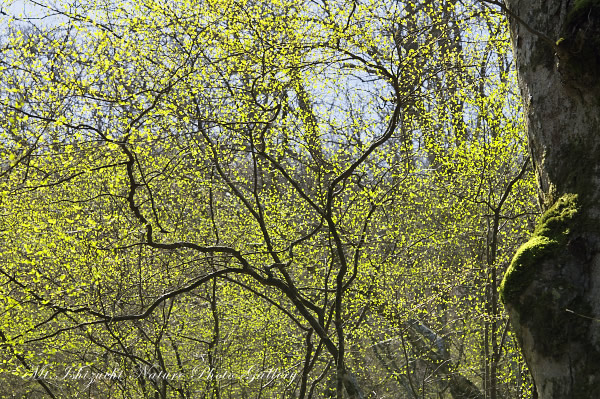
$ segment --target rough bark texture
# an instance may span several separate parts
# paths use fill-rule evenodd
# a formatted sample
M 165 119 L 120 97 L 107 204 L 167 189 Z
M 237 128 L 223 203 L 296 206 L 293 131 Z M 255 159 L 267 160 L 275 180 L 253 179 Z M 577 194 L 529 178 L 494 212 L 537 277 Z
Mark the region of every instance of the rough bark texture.
M 531 240 L 519 250 L 502 283 L 501 292 L 534 379 L 540 399 L 597 398 L 600 393 L 600 43 L 600 0 L 506 0 L 520 84 L 527 116 L 530 147 L 538 182 L 540 198 L 546 212 L 540 220 Z

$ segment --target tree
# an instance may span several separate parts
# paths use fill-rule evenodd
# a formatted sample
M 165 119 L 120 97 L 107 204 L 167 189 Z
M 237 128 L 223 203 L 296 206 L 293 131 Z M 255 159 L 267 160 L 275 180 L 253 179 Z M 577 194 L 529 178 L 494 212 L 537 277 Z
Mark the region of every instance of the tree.
M 531 1 L 527 3 L 509 0 L 505 7 L 511 26 L 511 34 L 528 121 L 530 149 L 537 179 L 540 201 L 545 212 L 528 242 L 518 250 L 502 283 L 503 296 L 535 382 L 540 398 L 594 398 L 600 390 L 600 381 L 597 377 L 597 366 L 600 360 L 600 343 L 598 333 L 599 308 L 598 267 L 598 201 L 600 193 L 598 186 L 598 130 L 600 114 L 598 96 L 600 92 L 599 63 L 600 4 L 596 1 Z
M 93 1 L 45 8 L 58 22 L 52 25 L 9 18 L 1 57 L 2 157 L 2 261 L 1 274 L 3 370 L 31 377 L 48 396 L 72 395 L 85 389 L 90 395 L 133 397 L 321 397 L 363 397 L 370 391 L 402 397 L 478 396 L 515 391 L 509 384 L 499 388 L 497 380 L 520 380 L 506 348 L 513 345 L 496 299 L 497 276 L 527 222 L 530 188 L 518 103 L 510 93 L 513 81 L 506 50 L 506 27 L 495 14 L 477 4 L 414 2 L 238 2 L 234 1 L 126 2 L 99 4 Z M 60 388 L 45 372 L 62 373 Z M 476 32 L 466 28 L 474 21 L 483 21 Z

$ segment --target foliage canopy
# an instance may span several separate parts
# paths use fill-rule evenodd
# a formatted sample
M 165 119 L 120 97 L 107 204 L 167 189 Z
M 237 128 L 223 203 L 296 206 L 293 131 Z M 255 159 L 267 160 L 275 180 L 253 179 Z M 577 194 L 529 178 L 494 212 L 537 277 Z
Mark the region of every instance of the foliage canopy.
M 24 377 L 30 383 L 20 389 L 64 398 L 82 391 L 105 397 L 342 397 L 343 392 L 352 397 L 446 397 L 490 391 L 525 396 L 529 386 L 497 298 L 498 278 L 531 222 L 533 188 L 505 23 L 495 11 L 475 2 L 268 1 L 199 0 L 151 1 L 64 1 L 37 7 L 47 20 L 7 14 L 3 19 L 0 65 L 0 108 L 5 116 L 0 122 L 0 209 L 0 303 L 1 377 L 14 386 Z

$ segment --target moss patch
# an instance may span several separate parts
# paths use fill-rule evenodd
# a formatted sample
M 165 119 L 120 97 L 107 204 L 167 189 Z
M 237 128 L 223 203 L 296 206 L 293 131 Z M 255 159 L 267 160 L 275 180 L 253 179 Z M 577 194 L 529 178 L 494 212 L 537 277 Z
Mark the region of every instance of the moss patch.
M 528 242 L 521 246 L 515 255 L 508 269 L 500 286 L 500 294 L 504 303 L 517 304 L 519 296 L 530 285 L 539 269 L 541 261 L 557 256 L 560 250 L 566 247 L 568 236 L 571 231 L 572 222 L 578 213 L 577 195 L 567 194 L 561 197 L 553 206 L 544 213 Z
M 577 201 L 578 197 L 576 194 L 566 194 L 559 198 L 552 207 L 545 212 L 540 219 L 534 231 L 533 236 L 544 236 L 550 238 L 566 238 L 566 236 L 569 232 L 570 221 L 575 217 L 578 212 L 578 205 Z

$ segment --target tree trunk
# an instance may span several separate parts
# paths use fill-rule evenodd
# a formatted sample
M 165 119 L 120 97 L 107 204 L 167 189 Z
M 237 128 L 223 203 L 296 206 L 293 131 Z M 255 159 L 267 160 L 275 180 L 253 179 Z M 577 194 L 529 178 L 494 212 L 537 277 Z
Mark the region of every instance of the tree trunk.
M 537 179 L 541 204 L 545 211 L 529 241 L 517 253 L 501 285 L 501 293 L 531 372 L 540 398 L 596 398 L 600 391 L 600 245 L 600 0 L 506 0 L 520 85 L 527 117 L 530 148 Z

